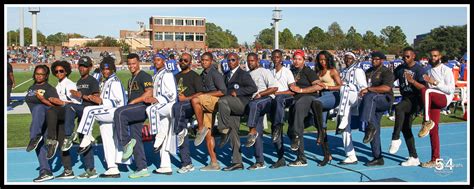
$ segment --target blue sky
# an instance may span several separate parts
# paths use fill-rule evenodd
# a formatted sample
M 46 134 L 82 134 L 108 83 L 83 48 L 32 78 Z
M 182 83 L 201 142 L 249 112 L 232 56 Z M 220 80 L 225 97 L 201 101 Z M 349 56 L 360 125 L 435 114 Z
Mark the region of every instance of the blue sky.
M 237 36 L 240 44 L 245 42 L 252 43 L 259 31 L 270 27 L 274 5 L 235 5 L 231 7 L 227 5 L 166 5 L 166 7 L 154 5 L 123 5 L 112 7 L 108 5 L 96 6 L 78 5 L 74 6 L 68 5 L 61 6 L 55 5 L 47 7 L 41 7 L 41 11 L 38 15 L 38 28 L 45 36 L 59 32 L 70 33 L 78 33 L 90 37 L 98 35 L 105 35 L 119 38 L 119 30 L 123 29 L 130 30 L 138 30 L 137 20 L 147 23 L 147 29 L 150 16 L 184 16 L 205 17 L 207 21 L 217 24 L 224 29 L 228 29 Z M 282 20 L 279 25 L 280 32 L 285 28 L 289 28 L 294 35 L 299 34 L 304 37 L 312 27 L 317 26 L 326 31 L 330 23 L 337 22 L 345 33 L 352 25 L 361 35 L 369 30 L 373 31 L 376 35 L 380 35 L 380 30 L 388 26 L 400 26 L 406 35 L 408 44 L 412 44 L 415 37 L 419 34 L 427 33 L 432 29 L 443 25 L 448 26 L 468 24 L 468 6 L 456 5 L 442 5 L 445 7 L 425 5 L 390 5 L 324 5 L 283 5 L 278 6 L 282 11 Z M 5 7 L 7 19 L 7 30 L 15 30 L 19 28 L 19 8 L 12 5 L 9 7 Z M 24 8 L 25 27 L 31 27 L 31 15 Z

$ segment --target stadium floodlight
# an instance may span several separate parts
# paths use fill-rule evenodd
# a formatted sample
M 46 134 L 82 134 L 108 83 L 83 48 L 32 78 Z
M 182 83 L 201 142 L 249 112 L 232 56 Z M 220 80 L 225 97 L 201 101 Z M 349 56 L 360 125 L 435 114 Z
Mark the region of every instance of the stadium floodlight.
M 275 7 L 275 9 L 273 11 L 273 15 L 272 20 L 274 21 L 273 25 L 275 34 L 274 35 L 275 40 L 274 49 L 278 49 L 279 47 L 279 43 L 278 26 L 278 22 L 283 19 L 282 18 L 281 14 L 280 14 L 282 10 L 277 7 Z
M 28 10 L 32 15 L 32 42 L 31 46 L 37 47 L 37 15 L 40 11 L 40 7 L 29 7 Z

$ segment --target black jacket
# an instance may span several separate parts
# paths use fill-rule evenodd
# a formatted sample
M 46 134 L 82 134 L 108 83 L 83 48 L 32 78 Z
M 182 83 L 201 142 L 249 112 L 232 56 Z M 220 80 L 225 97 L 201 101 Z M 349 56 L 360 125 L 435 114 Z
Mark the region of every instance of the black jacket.
M 230 79 L 229 78 L 231 71 L 230 71 L 225 75 L 225 79 L 227 88 L 227 95 L 230 95 L 233 90 L 235 90 L 238 98 L 240 99 L 242 103 L 246 105 L 250 100 L 252 96 L 258 89 L 251 76 L 248 72 L 245 71 L 240 68 L 239 67 Z

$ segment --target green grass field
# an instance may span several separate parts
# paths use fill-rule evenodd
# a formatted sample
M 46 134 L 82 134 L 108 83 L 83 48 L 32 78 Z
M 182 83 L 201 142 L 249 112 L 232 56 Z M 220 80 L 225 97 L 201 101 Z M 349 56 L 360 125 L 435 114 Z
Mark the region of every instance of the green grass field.
M 31 114 L 11 114 L 7 116 L 7 148 L 16 147 L 26 147 L 29 141 L 29 126 L 31 122 Z M 460 122 L 465 121 L 461 119 L 462 115 L 462 110 L 459 108 L 456 112 L 456 114 L 452 114 L 448 116 L 444 115 L 441 115 L 441 122 Z M 384 127 L 393 127 L 394 122 L 390 121 L 387 117 L 383 116 L 381 125 Z M 240 128 L 240 135 L 244 136 L 248 134 L 248 128 L 243 121 Z M 100 134 L 99 129 L 96 123 L 92 134 L 96 139 L 100 140 L 100 137 L 98 137 Z M 335 122 L 328 119 L 328 130 L 335 130 Z M 418 116 L 412 124 L 421 124 L 422 118 Z M 305 131 L 309 132 L 316 131 L 315 127 L 308 127 Z M 264 131 L 266 134 L 270 134 L 270 127 Z M 286 133 L 288 125 L 285 122 L 284 131 Z M 268 122 L 269 127 L 271 122 Z M 417 130 L 413 132 L 418 132 Z

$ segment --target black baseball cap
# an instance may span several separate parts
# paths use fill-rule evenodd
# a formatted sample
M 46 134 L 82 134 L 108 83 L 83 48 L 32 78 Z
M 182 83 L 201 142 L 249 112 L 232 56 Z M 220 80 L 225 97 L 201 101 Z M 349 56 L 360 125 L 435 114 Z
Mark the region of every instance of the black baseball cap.
M 88 56 L 83 56 L 79 58 L 78 64 L 79 66 L 84 65 L 82 66 L 91 67 L 92 65 L 92 59 Z

